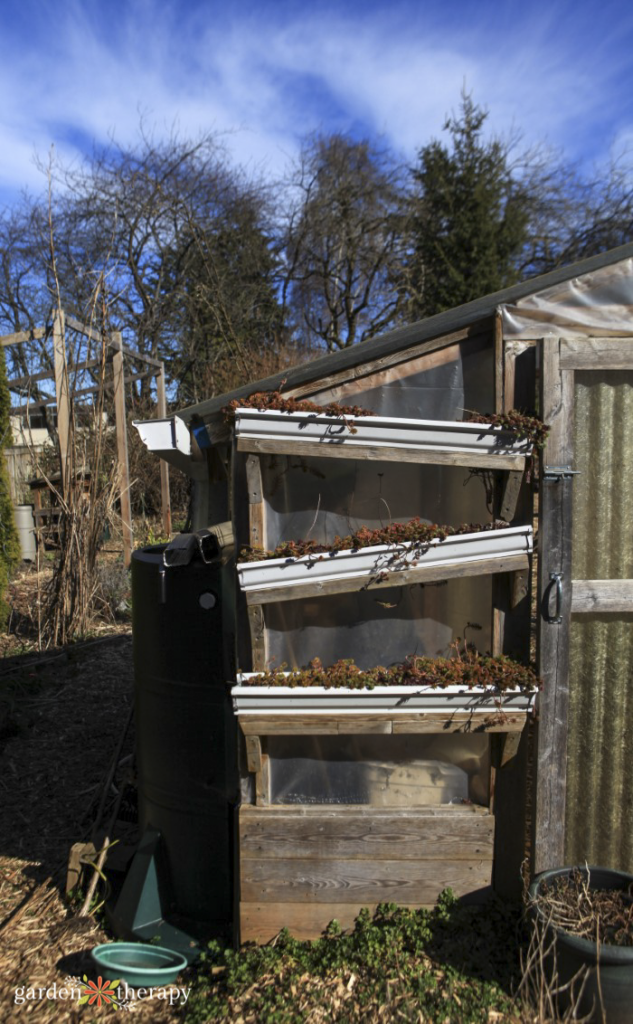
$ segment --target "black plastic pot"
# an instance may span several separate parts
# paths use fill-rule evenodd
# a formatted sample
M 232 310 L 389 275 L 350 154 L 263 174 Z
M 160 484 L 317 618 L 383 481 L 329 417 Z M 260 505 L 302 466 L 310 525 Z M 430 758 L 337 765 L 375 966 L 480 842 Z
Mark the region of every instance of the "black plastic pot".
M 589 876 L 589 887 L 594 890 L 612 889 L 632 892 L 633 875 L 614 870 L 597 867 L 566 867 L 543 872 L 535 877 L 529 889 L 530 904 L 535 920 L 548 928 L 548 936 L 554 937 L 550 969 L 556 970 L 558 988 L 569 982 L 585 968 L 589 968 L 578 1010 L 578 1016 L 585 1020 L 609 1024 L 630 1024 L 633 1020 L 633 947 L 629 947 L 601 944 L 599 950 L 596 942 L 573 935 L 549 924 L 547 916 L 539 907 L 539 897 L 544 883 L 551 884 L 558 878 L 567 877 L 574 871 L 580 871 L 585 877 Z M 569 1004 L 568 994 L 564 993 L 560 998 L 561 1003 Z

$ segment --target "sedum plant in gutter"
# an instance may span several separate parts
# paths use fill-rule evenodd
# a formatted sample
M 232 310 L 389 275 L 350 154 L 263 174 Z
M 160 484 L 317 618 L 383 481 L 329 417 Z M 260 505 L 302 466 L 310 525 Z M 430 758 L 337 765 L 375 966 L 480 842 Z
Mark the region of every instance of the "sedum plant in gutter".
M 523 665 L 504 655 L 480 654 L 475 647 L 457 640 L 454 645 L 454 656 L 434 658 L 414 655 L 409 656 L 400 664 L 387 668 L 380 666 L 365 670 L 361 669 L 351 660 L 341 660 L 326 669 L 316 657 L 307 668 L 288 672 L 281 666 L 279 670 L 270 670 L 243 678 L 242 686 L 271 687 L 318 687 L 326 689 L 338 689 L 371 690 L 377 687 L 400 687 L 442 689 L 455 686 L 486 692 L 494 696 L 511 690 L 530 695 L 542 688 L 542 682 L 531 667 Z
M 341 538 L 337 535 L 331 543 L 321 544 L 311 540 L 294 540 L 282 542 L 272 552 L 256 547 L 246 547 L 241 550 L 238 562 L 255 562 L 283 558 L 298 558 L 312 555 L 319 557 L 324 554 L 347 550 L 353 551 L 380 545 L 397 546 L 410 543 L 420 547 L 422 552 L 433 540 L 442 541 L 451 536 L 507 529 L 511 525 L 504 521 L 499 520 L 486 524 L 463 524 L 457 527 L 424 523 L 417 516 L 406 523 L 391 523 L 385 527 L 372 530 L 364 526 L 354 533 Z
M 513 409 L 506 413 L 483 414 L 477 413 L 470 413 L 466 422 L 485 424 L 513 432 L 518 440 L 526 440 L 535 450 L 542 450 L 545 446 L 551 427 L 543 422 L 539 417 L 534 414 L 521 412 L 520 410 Z
M 235 419 L 236 410 L 241 409 L 284 412 L 289 414 L 303 412 L 332 417 L 376 417 L 376 412 L 357 406 L 348 406 L 333 402 L 321 405 L 308 399 L 298 399 L 283 396 L 280 390 L 265 392 L 257 392 L 247 397 L 233 400 L 221 410 L 228 423 Z M 525 440 L 538 450 L 544 448 L 550 428 L 535 414 L 513 409 L 507 412 L 486 414 L 477 412 L 469 412 L 465 418 L 465 422 L 490 425 L 506 430 L 514 434 L 518 440 Z M 353 424 L 349 425 L 353 433 Z
M 236 410 L 241 408 L 254 409 L 260 411 L 267 410 L 290 413 L 304 412 L 320 414 L 332 417 L 372 417 L 376 413 L 358 406 L 347 406 L 334 402 L 324 405 L 320 405 L 310 400 L 297 399 L 282 396 L 280 390 L 270 392 L 257 392 L 246 398 L 232 400 L 222 411 L 226 421 L 230 423 L 234 420 Z

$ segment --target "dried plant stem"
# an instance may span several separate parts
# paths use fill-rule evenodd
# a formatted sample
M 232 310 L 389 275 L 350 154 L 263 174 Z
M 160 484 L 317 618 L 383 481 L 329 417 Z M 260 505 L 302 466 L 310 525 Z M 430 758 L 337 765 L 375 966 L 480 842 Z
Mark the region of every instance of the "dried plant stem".
M 122 784 L 117 797 L 104 841 L 97 861 L 94 867 L 94 872 L 88 887 L 84 902 L 78 914 L 79 917 L 84 917 L 88 915 L 90 911 L 90 906 L 95 892 L 99 877 L 103 877 L 103 869 L 107 856 L 109 850 L 113 843 L 112 837 L 116 823 L 125 787 Z
M 96 833 L 100 825 L 107 796 L 113 781 L 117 769 L 122 748 L 134 714 L 134 708 L 133 704 L 129 711 L 125 725 L 121 731 L 102 791 L 99 806 L 94 821 L 92 832 L 92 837 L 94 842 Z

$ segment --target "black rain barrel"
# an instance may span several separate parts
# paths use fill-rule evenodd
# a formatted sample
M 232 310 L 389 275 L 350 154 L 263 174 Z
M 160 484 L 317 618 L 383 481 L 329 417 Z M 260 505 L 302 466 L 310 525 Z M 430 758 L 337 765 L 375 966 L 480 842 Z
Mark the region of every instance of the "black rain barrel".
M 232 624 L 227 612 L 231 602 L 222 600 L 223 569 L 220 560 L 207 564 L 197 555 L 187 566 L 163 567 L 163 545 L 137 550 L 132 556 L 132 593 L 139 813 L 141 831 L 150 828 L 160 831 L 166 868 L 159 877 L 164 915 L 174 914 L 223 929 L 230 923 L 232 915 L 232 811 L 238 791 L 234 722 L 226 680 L 230 677 L 230 658 L 233 647 Z

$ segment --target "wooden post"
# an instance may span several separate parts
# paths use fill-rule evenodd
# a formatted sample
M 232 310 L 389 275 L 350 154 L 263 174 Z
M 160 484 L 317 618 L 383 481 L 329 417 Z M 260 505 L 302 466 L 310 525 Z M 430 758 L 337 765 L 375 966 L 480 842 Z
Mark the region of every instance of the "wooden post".
M 546 337 L 542 343 L 541 416 L 552 427 L 542 459 L 539 516 L 538 600 L 538 668 L 545 685 L 538 702 L 538 753 L 537 757 L 534 868 L 537 873 L 564 864 L 565 836 L 569 646 L 568 638 L 571 607 L 571 585 L 572 477 L 554 471 L 570 468 L 572 453 L 573 371 L 562 369 L 560 363 L 560 340 L 555 337 Z
M 112 343 L 114 348 L 113 361 L 114 392 L 117 444 L 118 469 L 120 481 L 120 501 L 122 525 L 124 563 L 126 567 L 130 566 L 133 544 L 133 539 L 127 437 L 126 407 L 125 396 L 125 384 L 121 333 L 115 332 L 112 336 Z
M 170 498 L 169 467 L 165 460 L 161 458 L 160 463 L 161 495 L 161 504 L 163 533 L 169 540 L 172 530 L 172 522 Z M 164 363 L 161 363 L 161 367 L 156 377 L 157 395 L 157 412 L 159 418 L 165 418 L 167 414 Z
M 65 345 L 65 333 L 64 314 L 61 309 L 56 309 L 54 314 L 53 329 L 55 384 L 57 407 L 57 427 L 60 449 L 61 488 L 63 499 L 67 499 L 70 480 L 72 457 L 72 452 L 70 444 L 70 427 L 71 419 L 68 374 Z
M 246 477 L 248 490 L 249 532 L 249 544 L 253 547 L 265 547 L 265 509 L 263 497 L 263 486 L 260 455 L 249 454 L 246 459 Z M 264 612 L 260 604 L 249 607 L 248 614 L 251 637 L 252 671 L 265 671 L 267 666 L 267 637 Z
M 503 324 L 501 314 L 497 311 L 494 318 L 494 357 L 495 361 L 494 394 L 495 412 L 499 413 L 503 411 L 504 407 L 504 355 L 503 332 Z
M 503 652 L 504 640 L 505 611 L 507 604 L 507 579 L 495 574 L 492 581 L 492 609 L 491 632 L 491 648 L 494 656 Z M 493 339 L 494 343 L 494 406 L 496 414 L 504 409 L 504 398 L 503 387 L 504 383 L 503 366 L 504 351 L 503 340 L 503 326 L 500 312 L 496 311 L 494 317 Z M 503 514 L 499 511 L 502 505 L 502 486 L 499 476 L 495 473 L 494 492 L 493 500 L 495 518 Z

